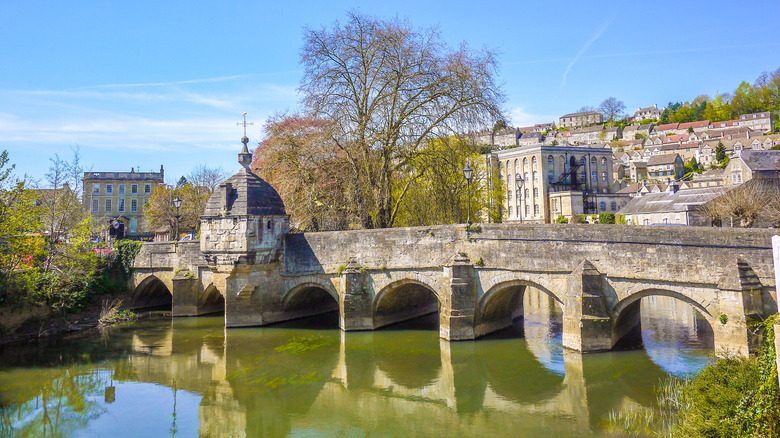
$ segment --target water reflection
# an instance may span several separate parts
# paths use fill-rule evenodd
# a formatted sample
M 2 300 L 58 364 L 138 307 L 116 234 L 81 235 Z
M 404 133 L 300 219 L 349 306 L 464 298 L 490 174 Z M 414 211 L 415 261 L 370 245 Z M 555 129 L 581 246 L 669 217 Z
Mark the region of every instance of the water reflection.
M 360 436 L 371 435 L 394 436 L 497 436 L 538 434 L 542 436 L 599 436 L 608 412 L 628 406 L 652 406 L 654 385 L 672 369 L 686 369 L 692 362 L 660 358 L 654 336 L 677 329 L 666 327 L 652 310 L 657 302 L 641 308 L 650 354 L 642 350 L 581 356 L 560 347 L 560 309 L 543 294 L 535 296 L 529 291 L 524 302 L 525 318 L 513 328 L 476 342 L 442 342 L 435 330 L 427 330 L 425 321 L 381 331 L 343 333 L 329 320 L 333 315 L 261 329 L 253 328 L 224 330 L 222 317 L 140 322 L 132 326 L 113 329 L 102 336 L 84 334 L 56 344 L 28 349 L 17 347 L 2 350 L 3 369 L 0 373 L 0 410 L 3 434 L 17 436 L 162 436 Z M 693 355 L 702 352 L 693 345 Z

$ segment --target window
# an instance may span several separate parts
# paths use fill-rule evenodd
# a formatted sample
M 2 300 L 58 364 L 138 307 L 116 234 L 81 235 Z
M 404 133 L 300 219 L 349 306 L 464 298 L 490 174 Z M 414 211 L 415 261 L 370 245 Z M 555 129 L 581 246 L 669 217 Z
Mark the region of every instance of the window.
M 111 184 L 106 184 L 105 191 L 106 194 L 112 194 L 113 189 L 113 185 Z
M 118 202 L 118 212 L 124 212 L 125 210 L 125 204 L 124 199 L 119 199 Z
M 124 184 L 120 184 L 118 189 L 118 193 L 121 194 L 125 194 L 125 186 Z
M 516 192 L 516 197 L 518 201 L 519 201 L 521 197 L 521 193 L 522 194 L 520 189 L 517 189 Z
M 533 180 L 534 182 L 538 182 L 539 181 L 538 178 L 538 171 L 534 170 L 533 173 Z
M 552 206 L 552 211 L 555 212 L 559 212 L 559 200 L 557 199 L 553 199 L 551 200 Z
M 617 211 L 617 203 L 613 201 L 610 206 L 611 207 L 611 211 Z
M 530 205 L 526 205 L 525 208 L 525 216 L 530 216 Z
M 643 224 L 646 225 L 650 225 L 650 220 L 648 219 L 644 219 Z
M 516 213 L 519 218 L 521 215 L 521 208 L 522 207 L 518 206 L 516 208 Z
M 144 193 L 146 194 L 150 194 L 151 190 L 151 185 L 149 184 L 145 184 L 144 189 Z
M 512 215 L 512 211 L 511 206 L 507 209 L 507 213 L 508 217 L 511 217 Z
M 97 199 L 93 199 L 92 202 L 92 212 L 97 213 L 99 208 L 99 200 Z
M 538 198 L 539 194 L 539 190 L 538 188 L 534 188 L 533 190 L 533 194 L 534 198 Z
M 527 179 L 530 177 L 529 176 L 528 172 L 525 172 L 524 175 L 524 179 L 525 183 L 527 183 L 531 180 Z
M 608 182 L 608 176 L 607 172 L 603 172 L 602 175 L 602 181 L 604 182 Z
M 112 199 L 106 199 L 105 202 L 105 212 L 108 213 L 112 212 Z
M 535 204 L 534 207 L 534 215 L 537 216 L 540 214 L 540 208 L 538 204 Z
M 606 202 L 602 201 L 601 201 L 599 205 L 600 210 L 601 212 L 605 212 L 606 210 Z
M 736 184 L 740 184 L 742 181 L 742 175 L 741 171 L 737 171 L 732 173 L 732 182 Z
M 100 184 L 98 183 L 94 184 L 93 185 L 93 189 L 92 193 L 98 195 L 100 194 Z
M 508 190 L 507 193 L 507 199 L 510 200 L 512 199 L 512 194 L 511 190 Z
M 132 184 L 131 187 L 131 194 L 137 194 L 138 192 L 138 185 L 136 184 Z
M 606 168 L 607 166 L 607 160 L 606 158 L 602 158 L 601 163 L 602 166 Z
M 137 212 L 138 203 L 137 199 L 132 199 L 131 202 L 131 212 L 133 212 L 133 213 Z
M 592 171 L 591 174 L 591 179 L 593 183 L 597 183 L 598 182 L 597 173 L 596 171 Z
M 525 191 L 525 197 L 528 198 L 530 193 L 530 189 L 526 188 Z

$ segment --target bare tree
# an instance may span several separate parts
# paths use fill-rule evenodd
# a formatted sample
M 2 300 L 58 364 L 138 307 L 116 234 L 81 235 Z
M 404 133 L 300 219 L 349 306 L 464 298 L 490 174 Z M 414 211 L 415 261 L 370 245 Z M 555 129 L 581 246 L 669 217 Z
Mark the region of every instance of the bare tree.
M 613 97 L 610 97 L 601 102 L 597 110 L 602 113 L 604 117 L 607 121 L 613 121 L 621 119 L 625 116 L 625 111 L 626 107 L 623 102 Z
M 345 24 L 335 23 L 332 29 L 305 30 L 302 57 L 304 76 L 300 89 L 308 116 L 333 122 L 332 139 L 337 147 L 344 151 L 350 166 L 353 203 L 360 214 L 361 225 L 366 228 L 392 226 L 398 209 L 410 186 L 392 190 L 396 175 L 408 173 L 410 162 L 427 142 L 433 139 L 476 130 L 503 118 L 501 107 L 504 96 L 496 79 L 497 63 L 495 54 L 489 50 L 473 51 L 463 44 L 453 50 L 444 43 L 436 29 L 419 30 L 399 19 L 382 20 L 351 12 Z
M 724 189 L 722 193 L 711 201 L 704 205 L 703 210 L 714 222 L 721 222 L 725 220 L 734 220 L 743 228 L 751 228 L 759 218 L 775 226 L 780 225 L 780 181 L 769 179 L 754 179 L 731 189 Z
M 220 184 L 230 176 L 222 167 L 211 167 L 204 163 L 200 163 L 190 171 L 189 175 L 186 176 L 187 181 L 198 187 L 204 187 L 208 189 L 210 193 L 216 190 Z

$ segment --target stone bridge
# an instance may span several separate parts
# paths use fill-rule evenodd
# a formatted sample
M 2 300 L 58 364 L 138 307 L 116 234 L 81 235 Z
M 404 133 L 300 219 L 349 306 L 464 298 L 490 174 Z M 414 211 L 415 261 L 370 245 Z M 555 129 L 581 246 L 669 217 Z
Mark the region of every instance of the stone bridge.
M 221 184 L 209 199 L 201 220 L 201 241 L 144 244 L 136 258 L 131 282 L 135 307 L 172 302 L 173 316 L 190 316 L 224 310 L 226 327 L 257 326 L 338 310 L 342 331 L 370 330 L 438 311 L 442 340 L 471 340 L 506 327 L 523 314 L 523 294 L 529 286 L 549 294 L 563 308 L 563 346 L 584 352 L 608 350 L 640 334 L 640 298 L 652 295 L 665 295 L 687 302 L 699 311 L 713 327 L 716 351 L 745 355 L 757 345 L 747 323 L 777 311 L 771 238 L 777 230 L 748 230 L 717 228 L 584 225 L 480 224 L 469 229 L 463 225 L 289 234 L 289 218 L 277 190 L 248 169 L 251 158 L 244 136 L 240 171 Z
M 172 294 L 173 316 L 199 315 L 224 309 L 226 327 L 259 326 L 338 309 L 342 331 L 369 330 L 438 311 L 441 337 L 446 340 L 470 340 L 506 327 L 523 314 L 523 292 L 530 286 L 551 295 L 563 310 L 563 346 L 583 352 L 608 350 L 638 333 L 640 298 L 652 295 L 672 296 L 693 306 L 712 325 L 716 350 L 746 355 L 755 345 L 747 322 L 777 311 L 771 244 L 775 230 L 757 230 L 599 225 L 545 225 L 483 224 L 470 231 L 463 225 L 293 234 L 282 232 L 277 259 L 259 261 L 257 257 L 226 264 L 201 252 L 203 241 L 144 243 L 136 259 L 132 285 L 137 302 L 148 304 L 155 290 Z

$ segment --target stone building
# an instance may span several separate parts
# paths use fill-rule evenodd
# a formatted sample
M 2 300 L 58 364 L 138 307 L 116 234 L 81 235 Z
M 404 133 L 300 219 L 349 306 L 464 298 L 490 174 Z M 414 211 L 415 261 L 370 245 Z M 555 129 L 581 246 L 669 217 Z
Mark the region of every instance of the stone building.
M 504 218 L 508 221 L 516 221 L 546 223 L 554 222 L 558 216 L 570 217 L 576 214 L 596 214 L 602 212 L 616 212 L 629 198 L 615 193 L 619 188 L 613 179 L 613 160 L 611 150 L 607 148 L 541 145 L 534 145 L 515 148 L 492 153 L 492 162 L 506 186 L 507 195 L 504 201 Z M 518 189 L 516 179 L 518 175 L 522 178 L 523 184 Z
M 679 179 L 684 173 L 684 164 L 681 157 L 676 153 L 669 154 L 663 154 L 650 156 L 647 163 L 648 174 L 649 178 L 662 179 Z
M 739 185 L 753 179 L 780 179 L 780 151 L 776 150 L 765 151 L 763 150 L 748 150 L 738 151 L 730 160 L 723 173 L 723 177 L 724 185 L 729 186 Z
M 161 164 L 159 172 L 137 172 L 133 169 L 129 172 L 85 172 L 83 179 L 83 205 L 98 221 L 106 226 L 104 238 L 111 237 L 140 237 L 147 234 L 151 237 L 150 231 L 144 220 L 143 210 L 154 188 L 164 183 L 164 169 Z
M 756 131 L 765 133 L 773 131 L 773 114 L 770 112 L 757 113 L 745 114 L 739 117 L 739 126 L 745 126 Z
M 680 186 L 677 182 L 672 182 L 666 186 L 664 191 L 645 193 L 639 192 L 639 196 L 634 196 L 618 213 L 625 215 L 627 224 L 642 225 L 675 225 L 710 226 L 710 218 L 701 210 L 705 204 L 722 193 L 722 189 L 716 187 L 679 190 Z
M 567 128 L 591 125 L 594 124 L 599 124 L 603 123 L 603 115 L 595 111 L 584 111 L 586 112 L 569 113 L 560 117 L 558 127 L 563 128 Z
M 633 119 L 635 121 L 639 121 L 653 119 L 660 119 L 663 109 L 658 109 L 657 103 L 653 105 L 652 107 L 639 108 L 635 113 Z

